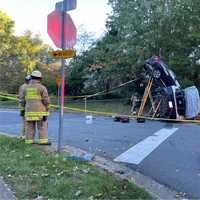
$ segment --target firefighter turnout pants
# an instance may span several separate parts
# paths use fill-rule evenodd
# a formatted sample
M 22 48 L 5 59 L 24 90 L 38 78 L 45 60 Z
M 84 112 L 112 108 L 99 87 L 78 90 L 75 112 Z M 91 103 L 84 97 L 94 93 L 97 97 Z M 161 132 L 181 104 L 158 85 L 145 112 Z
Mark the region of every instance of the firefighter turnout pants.
M 39 136 L 39 144 L 47 144 L 48 142 L 48 137 L 47 133 L 48 127 L 48 122 L 47 120 L 43 121 L 45 120 L 40 120 L 36 121 L 25 121 L 25 132 L 26 134 L 25 139 L 25 143 L 28 144 L 32 144 L 34 143 L 35 133 L 36 135 L 36 131 L 38 128 Z
M 25 136 L 25 129 L 26 125 L 24 124 L 26 124 L 25 119 L 25 117 L 22 117 L 22 130 L 21 137 L 24 138 Z

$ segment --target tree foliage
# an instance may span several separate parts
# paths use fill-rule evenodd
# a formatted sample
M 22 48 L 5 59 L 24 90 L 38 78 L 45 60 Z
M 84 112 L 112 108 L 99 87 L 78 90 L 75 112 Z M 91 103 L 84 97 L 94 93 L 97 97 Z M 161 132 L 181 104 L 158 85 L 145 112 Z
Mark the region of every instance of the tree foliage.
M 108 0 L 113 10 L 106 22 L 107 32 L 103 38 L 96 43 L 87 53 L 82 55 L 82 65 L 85 68 L 83 76 L 86 77 L 85 84 L 90 92 L 91 87 L 97 90 L 104 89 L 108 89 L 113 86 L 139 76 L 143 64 L 145 60 L 153 55 L 160 55 L 164 60 L 175 72 L 183 87 L 194 84 L 200 87 L 200 67 L 196 65 L 196 60 L 200 59 L 200 9 L 198 0 L 125 0 Z M 78 67 L 77 63 L 73 63 L 73 68 Z M 81 90 L 84 91 L 85 87 Z
M 104 36 L 99 39 L 94 43 L 93 35 L 82 28 L 80 30 L 80 36 L 78 40 L 81 49 L 77 57 L 71 61 L 67 72 L 66 79 L 67 93 L 75 95 L 86 93 L 91 93 L 103 90 L 107 90 L 129 80 L 136 78 L 140 75 L 144 61 L 153 55 L 160 55 L 164 60 L 174 71 L 183 88 L 184 87 L 192 85 L 200 86 L 200 68 L 195 62 L 200 59 L 200 13 L 199 0 L 109 0 L 112 11 L 107 20 L 106 25 L 107 31 Z M 1 43 L 0 50 L 0 84 L 1 90 L 6 90 L 10 92 L 15 92 L 26 74 L 37 68 L 44 70 L 48 78 L 45 78 L 45 82 L 55 93 L 55 78 L 58 74 L 58 67 L 54 60 L 48 56 L 49 47 L 43 44 L 38 35 L 33 36 L 30 31 L 25 32 L 22 36 L 14 36 L 14 22 L 4 13 L 0 11 L 0 39 Z M 121 96 L 125 96 L 127 91 L 132 91 L 135 86 L 131 86 L 118 92 Z
M 38 35 L 34 36 L 32 34 L 30 31 L 26 31 L 22 36 L 15 36 L 14 31 L 14 23 L 11 18 L 4 13 L 0 11 L 0 39 L 1 43 L 0 48 L 0 90 L 12 93 L 16 93 L 20 84 L 22 84 L 26 75 L 31 73 L 33 69 L 40 68 L 46 63 L 49 58 L 48 52 L 50 48 L 46 45 L 44 45 Z M 53 62 L 52 58 L 50 62 Z

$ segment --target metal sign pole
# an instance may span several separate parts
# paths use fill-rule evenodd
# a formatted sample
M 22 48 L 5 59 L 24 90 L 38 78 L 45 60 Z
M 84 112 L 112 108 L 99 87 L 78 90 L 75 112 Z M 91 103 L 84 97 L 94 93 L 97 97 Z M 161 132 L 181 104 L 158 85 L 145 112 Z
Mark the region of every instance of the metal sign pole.
M 63 133 L 63 124 L 64 106 L 64 96 L 65 78 L 65 60 L 63 57 L 61 60 L 61 80 L 62 78 L 60 89 L 60 107 L 59 124 L 58 147 L 58 152 L 60 152 L 61 148 L 61 144 Z M 62 24 L 61 33 L 61 44 L 62 50 L 64 50 L 66 45 L 65 44 L 65 28 L 64 30 L 65 22 L 65 18 L 67 7 L 67 0 L 63 0 L 63 7 L 61 20 Z

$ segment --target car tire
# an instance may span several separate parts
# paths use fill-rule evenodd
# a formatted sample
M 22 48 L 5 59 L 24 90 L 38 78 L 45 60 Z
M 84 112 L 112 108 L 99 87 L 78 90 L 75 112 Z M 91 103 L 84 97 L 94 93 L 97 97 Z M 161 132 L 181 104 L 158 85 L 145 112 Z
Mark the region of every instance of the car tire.
M 161 71 L 158 69 L 157 69 L 153 71 L 153 78 L 159 79 L 161 76 Z

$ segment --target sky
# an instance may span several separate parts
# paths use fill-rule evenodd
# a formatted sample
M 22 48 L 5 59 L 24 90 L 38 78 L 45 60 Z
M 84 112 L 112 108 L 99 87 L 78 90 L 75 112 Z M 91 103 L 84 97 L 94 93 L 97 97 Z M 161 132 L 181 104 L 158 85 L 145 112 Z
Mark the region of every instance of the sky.
M 21 35 L 25 30 L 29 29 L 35 34 L 40 34 L 44 42 L 49 44 L 55 47 L 52 42 L 47 33 L 47 15 L 53 11 L 55 7 L 55 3 L 61 0 L 0 0 L 0 10 L 3 11 L 12 18 L 15 22 L 15 29 L 16 35 Z M 103 34 L 105 30 L 105 23 L 107 16 L 111 11 L 111 9 L 106 2 L 109 0 L 77 0 L 77 7 L 75 10 L 68 12 L 71 16 L 77 28 L 82 24 L 88 32 L 93 32 L 97 38 Z

